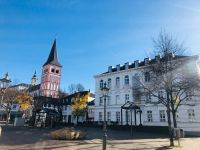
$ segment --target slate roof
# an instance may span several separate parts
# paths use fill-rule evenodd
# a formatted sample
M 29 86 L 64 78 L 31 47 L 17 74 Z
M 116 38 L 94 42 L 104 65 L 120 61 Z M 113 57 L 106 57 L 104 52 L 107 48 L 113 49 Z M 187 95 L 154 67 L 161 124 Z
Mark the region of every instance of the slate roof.
M 0 79 L 1 83 L 2 82 L 10 83 L 11 81 L 12 80 L 8 80 L 4 78 Z
M 87 94 L 88 94 L 89 91 L 80 91 L 82 92 L 77 92 L 73 94 L 67 96 L 62 99 L 62 105 L 71 105 L 73 97 L 74 99 L 79 93 L 81 98 L 83 96 Z
M 94 106 L 95 105 L 95 101 L 94 100 L 90 102 L 88 102 L 88 106 Z
M 55 65 L 59 67 L 63 67 L 62 66 L 58 61 L 57 50 L 56 44 L 56 40 L 55 38 L 53 45 L 51 49 L 51 51 L 48 58 L 46 62 L 43 66 L 50 64 Z
M 175 54 L 174 59 L 189 58 L 187 59 L 197 58 L 198 56 L 197 55 L 191 56 L 184 56 L 176 55 Z M 156 57 L 160 57 L 161 56 L 157 56 L 153 59 L 146 58 L 144 59 L 149 59 L 149 64 L 153 64 L 156 63 L 157 59 L 156 61 Z M 138 67 L 146 66 L 145 65 L 145 60 L 143 61 L 138 61 Z M 129 69 L 136 68 L 135 63 L 132 63 L 128 65 L 128 67 Z M 125 65 L 121 65 L 120 67 L 120 71 L 125 70 Z M 112 73 L 115 72 L 117 72 L 117 68 L 115 67 L 113 68 L 112 69 Z M 160 61 L 162 61 L 166 58 L 163 57 L 158 59 L 160 59 Z M 109 72 L 108 71 L 103 73 L 102 72 L 102 76 L 104 74 L 108 74 Z
M 31 84 L 21 83 L 19 84 L 17 84 L 10 87 L 11 88 L 19 87 L 20 86 L 27 87 L 27 89 L 30 85 Z
M 38 84 L 34 86 L 30 86 L 28 90 L 30 92 L 35 91 L 40 89 L 40 84 Z

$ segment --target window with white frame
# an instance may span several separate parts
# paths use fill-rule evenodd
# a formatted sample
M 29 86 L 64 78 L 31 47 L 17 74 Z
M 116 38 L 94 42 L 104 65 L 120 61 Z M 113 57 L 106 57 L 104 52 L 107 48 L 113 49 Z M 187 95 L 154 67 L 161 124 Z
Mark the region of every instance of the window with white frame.
M 111 120 L 111 112 L 107 112 L 107 121 L 110 122 Z
M 103 80 L 100 80 L 100 89 L 104 88 L 103 87 Z
M 152 122 L 153 120 L 152 111 L 147 111 L 147 120 L 148 122 Z
M 102 106 L 103 104 L 103 97 L 100 97 L 99 100 L 99 105 Z
M 120 120 L 120 112 L 116 112 L 116 122 L 118 122 L 119 124 Z
M 125 94 L 125 103 L 129 101 L 129 94 Z
M 191 90 L 186 92 L 186 97 L 188 101 L 191 100 L 192 100 L 192 95 L 194 95 L 193 91 Z
M 188 112 L 188 120 L 192 122 L 195 121 L 195 114 L 194 109 L 189 109 Z
M 107 105 L 111 105 L 111 96 L 108 96 L 107 99 Z
M 129 85 L 129 76 L 127 74 L 124 79 L 124 83 L 125 85 Z
M 103 121 L 103 117 L 102 112 L 99 112 L 99 121 Z
M 160 122 L 165 122 L 166 121 L 165 110 L 161 110 L 159 111 L 160 117 Z
M 120 77 L 116 77 L 116 87 L 119 88 L 120 86 Z
M 116 104 L 119 104 L 120 99 L 120 95 L 116 95 Z
M 145 72 L 144 77 L 145 75 L 145 82 L 150 82 L 150 73 L 149 72 Z
M 88 109 L 88 114 L 93 114 L 94 110 L 95 109 L 92 108 Z
M 108 88 L 111 88 L 111 78 L 109 78 L 108 81 Z
M 146 96 L 146 100 L 147 104 L 149 102 L 151 102 L 151 94 L 148 92 L 146 92 L 145 98 Z
M 161 99 L 163 98 L 163 91 L 161 90 L 159 91 L 158 92 L 158 98 Z

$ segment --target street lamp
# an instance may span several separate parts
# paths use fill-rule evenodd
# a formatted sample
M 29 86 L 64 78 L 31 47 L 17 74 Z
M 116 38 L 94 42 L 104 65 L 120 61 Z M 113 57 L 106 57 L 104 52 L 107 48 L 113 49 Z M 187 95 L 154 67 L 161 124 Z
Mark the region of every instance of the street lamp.
M 102 149 L 105 150 L 106 150 L 106 146 L 107 136 L 106 121 L 106 98 L 108 95 L 109 89 L 106 85 L 106 82 L 105 82 L 102 89 L 101 88 L 104 99 L 104 120 L 103 129 L 104 133 L 103 140 L 103 145 Z

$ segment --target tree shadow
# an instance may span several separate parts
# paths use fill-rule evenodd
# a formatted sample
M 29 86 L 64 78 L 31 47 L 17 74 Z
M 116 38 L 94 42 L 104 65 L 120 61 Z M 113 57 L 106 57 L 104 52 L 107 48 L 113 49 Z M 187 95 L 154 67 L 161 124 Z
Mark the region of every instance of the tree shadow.
M 168 146 L 164 146 L 162 147 L 157 148 L 154 150 L 164 150 L 173 149 L 173 148 Z

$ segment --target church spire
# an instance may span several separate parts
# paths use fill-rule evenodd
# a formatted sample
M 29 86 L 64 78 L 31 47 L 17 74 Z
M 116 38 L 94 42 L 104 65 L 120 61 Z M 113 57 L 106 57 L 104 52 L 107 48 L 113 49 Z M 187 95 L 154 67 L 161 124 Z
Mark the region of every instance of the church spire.
M 43 66 L 50 64 L 55 65 L 61 67 L 63 66 L 58 62 L 57 49 L 56 44 L 56 40 L 55 38 L 53 45 L 51 49 L 51 51 L 48 58 L 46 62 Z
M 37 84 L 37 79 L 36 70 L 31 80 L 31 85 L 34 86 Z

